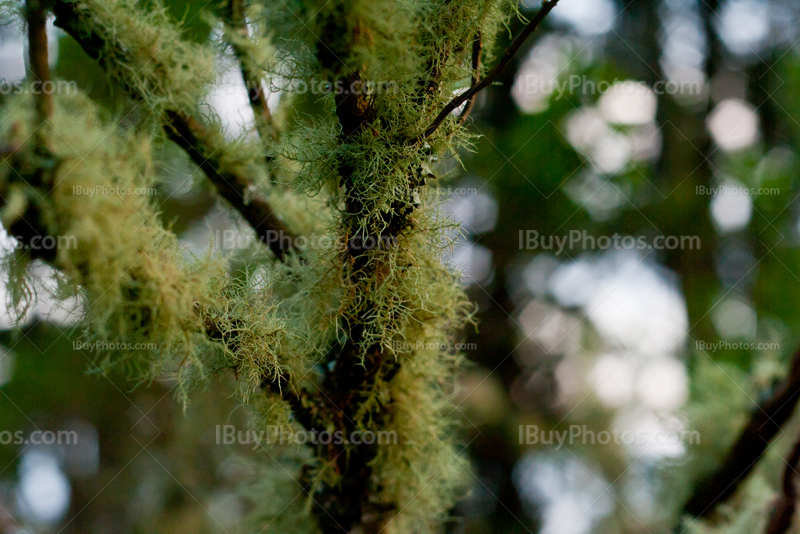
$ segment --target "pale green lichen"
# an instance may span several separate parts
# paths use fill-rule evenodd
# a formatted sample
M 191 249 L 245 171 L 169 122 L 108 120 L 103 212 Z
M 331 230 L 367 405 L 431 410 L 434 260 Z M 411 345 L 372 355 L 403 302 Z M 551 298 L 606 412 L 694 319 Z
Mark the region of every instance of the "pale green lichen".
M 208 87 L 216 78 L 213 56 L 207 48 L 181 38 L 181 29 L 171 20 L 167 11 L 159 2 L 149 2 L 146 9 L 141 9 L 142 5 L 138 0 L 119 0 L 111 1 L 83 0 L 77 5 L 82 18 L 80 22 L 84 32 L 93 32 L 103 37 L 103 48 L 99 52 L 99 58 L 112 82 L 147 102 L 146 112 L 162 113 L 168 109 L 193 113 L 205 95 Z
M 335 349 L 359 330 L 358 349 L 380 349 L 387 365 L 397 363 L 401 370 L 390 378 L 382 374 L 355 395 L 358 401 L 354 424 L 360 429 L 396 433 L 398 444 L 380 448 L 371 463 L 373 496 L 398 514 L 387 522 L 386 532 L 435 532 L 465 487 L 464 459 L 457 450 L 450 395 L 461 357 L 448 349 L 452 335 L 471 321 L 473 311 L 456 274 L 442 264 L 442 254 L 452 240 L 450 225 L 437 210 L 439 200 L 431 185 L 458 161 L 459 151 L 469 147 L 470 137 L 451 119 L 425 143 L 416 139 L 455 91 L 471 83 L 470 46 L 480 30 L 489 62 L 494 37 L 517 8 L 511 0 L 319 1 L 250 5 L 251 39 L 225 31 L 260 77 L 279 76 L 290 83 L 330 81 L 353 73 L 340 65 L 320 65 L 316 56 L 326 46 L 370 84 L 366 100 L 374 116 L 368 127 L 346 140 L 341 139 L 334 94 L 319 95 L 315 115 L 301 118 L 281 141 L 254 142 L 250 131 L 232 141 L 224 136 L 217 117 L 207 115 L 206 149 L 220 171 L 248 177 L 257 189 L 270 195 L 307 239 L 301 253 L 280 264 L 269 259 L 262 244 L 257 243 L 225 264 L 215 257 L 186 258 L 146 196 L 78 196 L 75 187 L 152 187 L 154 176 L 149 137 L 138 132 L 110 130 L 85 98 L 57 99 L 49 148 L 60 162 L 47 190 L 21 188 L 21 205 L 36 205 L 48 233 L 77 236 L 77 247 L 61 250 L 52 262 L 65 276 L 65 288 L 85 296 L 88 340 L 146 345 L 146 350 L 104 351 L 100 366 L 122 365 L 141 377 L 172 376 L 184 401 L 192 384 L 205 382 L 210 374 L 232 369 L 237 378 L 237 394 L 252 410 L 254 425 L 281 424 L 297 428 L 298 422 L 289 405 L 278 398 L 283 388 L 312 396 L 336 362 Z M 108 37 L 99 55 L 113 83 L 147 104 L 147 115 L 159 122 L 165 109 L 196 116 L 214 78 L 213 46 L 189 44 L 159 4 L 144 9 L 134 0 L 82 2 L 84 30 Z M 313 531 L 310 501 L 294 490 L 279 491 L 291 483 L 277 468 L 258 473 L 260 492 L 253 519 L 278 530 Z M 334 488 L 340 479 L 323 451 L 297 447 L 280 451 L 292 476 L 312 473 L 314 488 Z M 9 102 L 0 136 L 23 143 L 35 124 L 31 105 Z M 386 236 L 379 246 L 355 254 L 347 250 L 347 241 L 360 236 Z M 16 181 L 5 164 L 0 175 L 4 189 Z M 269 31 L 292 38 L 273 43 Z M 269 181 L 264 158 L 274 158 Z
M 206 262 L 187 263 L 178 252 L 174 235 L 162 227 L 147 195 L 142 193 L 153 187 L 149 142 L 146 137 L 127 131 L 110 131 L 84 97 L 58 98 L 48 137 L 49 149 L 56 164 L 51 179 L 27 189 L 28 200 L 38 211 L 47 234 L 66 238 L 53 263 L 65 274 L 73 291 L 83 295 L 90 341 L 113 347 L 123 338 L 126 342 L 122 350 L 112 350 L 133 369 L 143 372 L 152 349 L 166 353 L 178 346 L 192 346 L 190 332 L 202 330 L 202 326 L 195 312 L 196 302 L 213 299 L 208 280 L 218 273 L 220 265 Z M 8 103 L 9 113 L 1 135 L 26 153 L 32 150 L 32 107 L 29 101 Z M 6 164 L 5 179 L 12 172 Z
M 27 187 L 28 202 L 36 206 L 47 234 L 67 238 L 52 262 L 63 274 L 61 292 L 83 295 L 86 346 L 96 347 L 98 367 L 120 366 L 142 380 L 171 374 L 179 380 L 179 392 L 184 399 L 190 385 L 215 370 L 231 368 L 241 374 L 240 391 L 244 401 L 264 378 L 280 372 L 277 357 L 283 332 L 281 320 L 271 312 L 266 296 L 249 294 L 233 281 L 227 281 L 226 266 L 214 257 L 186 259 L 172 233 L 162 227 L 148 193 L 154 186 L 148 137 L 125 131 L 110 131 L 86 98 L 79 97 L 58 98 L 48 145 L 58 166 L 49 181 L 36 188 Z M 30 103 L 11 102 L 2 138 L 19 146 L 22 153 L 33 149 L 30 134 L 33 113 Z M 8 258 L 16 273 L 22 273 L 31 252 L 21 249 Z M 20 299 L 32 297 L 21 276 L 13 294 Z M 10 179 L 13 172 L 8 163 L 2 167 L 4 181 Z M 205 334 L 210 327 L 217 332 L 210 341 Z

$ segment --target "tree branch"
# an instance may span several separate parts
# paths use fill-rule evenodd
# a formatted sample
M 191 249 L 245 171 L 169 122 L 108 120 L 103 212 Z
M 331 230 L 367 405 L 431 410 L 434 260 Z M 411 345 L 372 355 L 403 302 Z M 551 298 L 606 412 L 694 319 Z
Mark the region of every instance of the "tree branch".
M 163 127 L 168 137 L 186 151 L 190 157 L 206 174 L 222 197 L 230 203 L 256 231 L 259 238 L 282 260 L 290 250 L 296 250 L 294 235 L 280 219 L 269 202 L 257 193 L 255 185 L 251 179 L 223 164 L 223 153 L 213 141 L 215 137 L 208 127 L 180 110 L 167 109 L 161 116 Z M 86 4 L 65 0 L 56 0 L 54 7 L 56 18 L 55 24 L 76 40 L 88 55 L 99 62 L 107 70 L 110 62 L 136 63 L 129 56 L 128 48 L 109 31 L 102 31 L 93 26 L 83 23 L 84 19 L 95 16 Z M 145 95 L 138 94 L 132 86 L 123 86 L 129 96 L 137 100 L 143 100 Z M 105 53 L 107 43 L 112 45 L 114 54 Z
M 789 457 L 786 461 L 787 465 L 782 478 L 782 492 L 775 505 L 772 512 L 766 529 L 764 534 L 785 534 L 791 526 L 795 515 L 797 498 L 796 478 L 798 474 L 796 470 L 800 461 L 800 439 L 798 439 L 790 453 Z
M 700 483 L 684 507 L 685 513 L 698 517 L 708 516 L 715 507 L 724 502 L 734 494 L 740 484 L 754 468 L 757 462 L 770 443 L 793 413 L 800 397 L 800 348 L 792 358 L 788 375 L 775 391 L 774 395 L 755 410 L 722 464 L 715 472 Z
M 37 114 L 40 122 L 44 124 L 52 115 L 52 95 L 45 85 L 52 85 L 49 67 L 48 48 L 48 41 L 46 31 L 46 12 L 40 0 L 27 0 L 25 8 L 26 19 L 28 28 L 28 49 L 30 68 L 35 83 L 34 96 Z
M 506 50 L 499 62 L 485 78 L 468 91 L 456 97 L 448 104 L 444 108 L 427 129 L 422 136 L 422 139 L 430 137 L 450 114 L 462 104 L 476 95 L 491 84 L 502 72 L 527 39 L 537 28 L 542 21 L 557 4 L 559 0 L 547 0 L 543 4 L 541 9 L 532 20 Z
M 290 250 L 295 250 L 295 236 L 277 215 L 269 202 L 257 193 L 255 186 L 249 179 L 234 172 L 225 170 L 219 158 L 219 152 L 212 149 L 208 141 L 211 137 L 207 127 L 192 117 L 176 111 L 167 111 L 164 129 L 168 137 L 185 151 L 195 163 L 199 166 L 212 182 L 220 195 L 231 204 L 255 230 L 260 240 L 266 244 L 278 258 L 283 259 Z
M 472 58 L 472 62 L 473 78 L 471 87 L 473 88 L 477 86 L 480 81 L 480 71 L 483 46 L 482 33 L 478 32 L 473 43 Z M 477 99 L 477 91 L 468 100 L 464 110 L 460 118 L 460 123 L 463 127 L 473 110 Z
M 276 140 L 275 132 L 271 125 L 272 117 L 268 104 L 268 100 L 263 88 L 261 74 L 252 68 L 252 61 L 247 51 L 234 40 L 230 40 L 230 44 L 240 64 L 240 69 L 247 91 L 250 104 L 254 114 L 257 130 L 263 141 Z M 243 0 L 229 0 L 228 7 L 228 18 L 233 30 L 245 39 L 249 39 L 249 33 L 244 12 Z

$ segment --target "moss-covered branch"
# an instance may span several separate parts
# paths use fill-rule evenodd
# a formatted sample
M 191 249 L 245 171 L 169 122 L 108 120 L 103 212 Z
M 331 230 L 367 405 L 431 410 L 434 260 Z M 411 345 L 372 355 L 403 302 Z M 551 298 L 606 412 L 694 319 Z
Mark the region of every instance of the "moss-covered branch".
M 800 398 L 800 349 L 793 356 L 788 375 L 776 389 L 772 396 L 755 409 L 722 463 L 716 470 L 697 485 L 693 494 L 684 507 L 685 513 L 698 517 L 707 517 L 721 504 L 733 496 L 743 481 L 750 474 L 769 445 L 794 412 Z
M 796 487 L 798 476 L 797 469 L 800 468 L 800 439 L 794 445 L 786 461 L 786 466 L 782 478 L 781 491 L 774 506 L 764 534 L 784 534 L 788 532 L 792 526 L 796 512 L 797 502 L 797 487 Z
M 446 377 L 451 362 L 435 351 L 392 350 L 392 345 L 409 336 L 435 336 L 464 319 L 463 295 L 436 258 L 431 257 L 433 247 L 424 233 L 426 217 L 417 215 L 427 175 L 422 171 L 431 154 L 407 143 L 408 125 L 418 123 L 431 102 L 439 102 L 439 85 L 454 75 L 441 50 L 462 48 L 458 42 L 423 45 L 432 57 L 424 71 L 383 71 L 374 58 L 384 53 L 373 50 L 373 36 L 386 29 L 375 18 L 392 2 L 373 2 L 374 17 L 357 3 L 339 0 L 325 5 L 318 17 L 316 52 L 321 71 L 334 86 L 343 88 L 334 98 L 336 120 L 339 124 L 337 170 L 342 209 L 339 230 L 346 245 L 341 255 L 344 298 L 340 306 L 339 323 L 343 336 L 333 349 L 332 369 L 319 385 L 331 407 L 328 416 L 333 428 L 347 435 L 365 425 L 376 429 L 397 428 L 417 401 L 429 405 L 431 418 L 442 417 L 437 400 L 441 392 L 432 392 L 419 369 L 431 366 Z M 337 475 L 335 484 L 325 483 L 314 495 L 316 517 L 323 533 L 359 530 L 370 532 L 408 528 L 424 531 L 439 520 L 450 504 L 433 501 L 425 514 L 410 514 L 405 508 L 407 495 L 394 482 L 402 478 L 408 459 L 424 450 L 432 464 L 452 457 L 447 440 L 430 442 L 435 433 L 412 444 L 384 448 L 375 444 L 333 445 L 321 451 L 324 459 L 334 465 Z M 448 6 L 455 11 L 442 18 L 453 27 L 441 36 L 463 35 L 471 44 L 478 23 L 463 13 L 476 13 L 480 22 L 493 4 L 481 0 Z M 388 24 L 396 31 L 384 45 L 408 41 L 408 35 L 421 30 L 411 25 L 407 29 L 397 13 Z M 382 74 L 408 91 L 404 94 L 382 94 L 368 89 Z M 443 482 L 436 491 L 448 503 L 457 486 L 449 476 L 442 476 Z M 442 305 L 451 309 L 449 326 L 427 312 Z M 421 478 L 415 492 L 424 492 L 432 480 Z M 392 120 L 402 113 L 409 122 Z M 426 325 L 430 332 L 419 331 L 416 325 Z M 414 49 L 403 52 L 407 55 L 420 52 Z M 446 472 L 447 463 L 437 469 Z
M 26 300 L 32 297 L 25 292 L 24 268 L 33 260 L 43 260 L 63 274 L 65 287 L 85 298 L 86 337 L 114 349 L 104 350 L 99 366 L 122 366 L 141 379 L 151 379 L 166 373 L 177 378 L 182 395 L 193 380 L 202 379 L 216 370 L 231 368 L 238 376 L 243 399 L 264 384 L 286 399 L 300 419 L 311 403 L 284 370 L 277 352 L 286 327 L 263 295 L 248 294 L 235 279 L 228 278 L 223 264 L 211 257 L 185 262 L 174 235 L 163 229 L 147 195 L 121 195 L 113 191 L 147 190 L 152 178 L 147 139 L 107 133 L 90 103 L 81 96 L 60 99 L 43 143 L 30 133 L 37 127 L 29 104 L 11 102 L 9 123 L 0 133 L 0 138 L 17 149 L 0 167 L 0 196 L 6 203 L 0 212 L 3 224 L 21 244 L 10 260 L 19 275 L 11 287 Z M 106 188 L 111 192 L 88 195 L 79 192 Z M 51 242 L 55 246 L 35 246 Z
M 75 39 L 89 56 L 97 60 L 109 74 L 112 80 L 132 98 L 147 102 L 156 113 L 168 137 L 184 149 L 193 161 L 203 170 L 222 196 L 243 216 L 272 251 L 281 258 L 294 247 L 294 235 L 282 221 L 271 204 L 257 192 L 257 185 L 248 173 L 254 173 L 253 162 L 239 156 L 234 148 L 228 147 L 217 127 L 202 123 L 191 115 L 198 103 L 203 80 L 203 53 L 182 42 L 174 27 L 143 23 L 137 16 L 143 16 L 124 2 L 109 9 L 100 3 L 82 1 L 58 0 L 54 4 L 55 24 Z M 187 75 L 198 78 L 191 80 L 182 79 Z M 164 35 L 168 29 L 175 32 L 171 35 Z M 122 23 L 129 23 L 133 26 L 129 29 Z M 121 35 L 131 38 L 126 43 Z M 101 19 L 102 14 L 108 15 L 108 19 Z
M 169 370 L 182 384 L 218 371 L 233 370 L 242 402 L 253 406 L 254 417 L 348 437 L 366 431 L 394 435 L 395 442 L 337 440 L 314 444 L 298 462 L 298 473 L 319 531 L 326 533 L 437 532 L 461 493 L 463 469 L 449 418 L 451 386 L 462 356 L 446 348 L 473 313 L 457 273 L 442 263 L 442 252 L 451 243 L 436 191 L 427 186 L 465 146 L 467 135 L 459 122 L 425 143 L 416 143 L 421 130 L 464 83 L 476 88 L 485 82 L 482 57 L 517 4 L 512 0 L 440 0 L 399 3 L 393 0 L 306 0 L 303 40 L 275 69 L 292 81 L 328 81 L 336 92 L 321 99 L 317 116 L 286 138 L 281 157 L 298 164 L 297 187 L 325 199 L 316 204 L 326 212 L 313 215 L 337 235 L 333 243 L 308 247 L 301 262 L 286 253 L 296 242 L 257 188 L 264 173 L 264 154 L 227 141 L 213 119 L 199 119 L 198 106 L 214 76 L 210 48 L 185 42 L 158 3 L 146 9 L 133 0 L 56 0 L 56 23 L 104 68 L 112 82 L 138 103 L 208 176 L 222 197 L 241 213 L 276 254 L 288 261 L 259 264 L 262 280 L 250 271 L 232 277 L 218 257 L 187 261 L 147 198 L 121 199 L 110 196 L 76 200 L 69 187 L 93 187 L 109 176 L 126 186 L 145 186 L 153 176 L 146 140 L 131 132 L 117 132 L 103 144 L 97 140 L 101 122 L 85 99 L 56 101 L 56 125 L 81 124 L 81 133 L 64 133 L 78 153 L 54 144 L 55 170 L 39 182 L 59 185 L 45 202 L 24 190 L 17 205 L 36 213 L 35 232 L 78 234 L 76 250 L 60 249 L 49 258 L 91 302 L 85 324 L 96 338 L 156 343 L 159 349 L 119 355 L 123 363 L 146 367 L 152 377 Z M 231 0 L 227 17 L 236 35 L 226 34 L 241 64 L 260 131 L 266 140 L 269 111 L 257 71 L 264 67 L 251 62 L 241 1 Z M 4 130 L 0 142 L 16 147 L 33 121 L 26 114 L 21 131 Z M 10 164 L 21 174 L 48 167 L 21 157 Z M 17 185 L 5 166 L 0 185 Z M 78 166 L 62 174 L 57 165 L 62 159 Z M 283 18 L 294 19 L 297 14 L 284 5 Z M 95 174 L 82 159 L 90 154 Z M 325 171 L 306 169 L 321 161 Z
M 183 149 L 214 183 L 220 195 L 234 207 L 254 229 L 259 237 L 273 252 L 277 257 L 283 259 L 288 252 L 294 249 L 295 237 L 288 227 L 277 214 L 274 207 L 257 191 L 254 184 L 241 174 L 228 169 L 219 158 L 222 154 L 212 150 L 207 141 L 212 136 L 207 126 L 192 117 L 175 111 L 167 110 L 165 116 L 167 120 L 164 125 L 164 129 L 170 139 Z
M 229 0 L 227 7 L 227 20 L 236 36 L 228 40 L 239 63 L 243 81 L 247 91 L 257 130 L 262 139 L 266 142 L 276 140 L 276 131 L 272 122 L 272 115 L 268 105 L 268 100 L 263 85 L 263 77 L 254 60 L 243 42 L 249 43 L 251 39 L 246 18 L 243 0 Z

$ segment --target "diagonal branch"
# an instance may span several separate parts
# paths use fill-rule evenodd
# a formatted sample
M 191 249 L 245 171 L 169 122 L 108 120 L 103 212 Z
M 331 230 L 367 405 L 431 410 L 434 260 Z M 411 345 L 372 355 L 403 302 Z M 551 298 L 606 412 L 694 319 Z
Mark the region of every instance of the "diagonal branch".
M 219 148 L 218 135 L 207 126 L 180 110 L 167 108 L 161 117 L 164 129 L 168 137 L 186 151 L 190 157 L 205 173 L 212 182 L 221 196 L 231 204 L 256 231 L 259 238 L 282 260 L 290 250 L 296 250 L 294 236 L 286 225 L 282 222 L 269 202 L 256 192 L 256 187 L 252 180 L 240 170 L 224 164 L 224 155 Z M 77 41 L 86 53 L 107 70 L 116 62 L 136 64 L 127 47 L 109 31 L 103 31 L 93 25 L 83 22 L 94 15 L 86 4 L 67 0 L 56 0 L 53 9 L 56 16 L 55 25 L 61 28 Z M 122 82 L 122 89 L 134 100 L 145 100 L 145 95 L 139 94 L 134 87 Z M 113 50 L 113 55 L 106 52 L 109 48 Z
M 426 130 L 422 136 L 423 139 L 430 137 L 453 111 L 465 102 L 471 99 L 481 91 L 493 83 L 506 67 L 527 39 L 537 28 L 542 21 L 557 4 L 559 0 L 547 0 L 543 4 L 541 9 L 506 50 L 499 62 L 485 78 L 466 92 L 456 97 L 449 103 L 445 107 Z
M 758 460 L 793 413 L 800 398 L 800 348 L 792 358 L 788 375 L 775 391 L 774 395 L 755 410 L 722 464 L 715 472 L 700 483 L 684 507 L 684 512 L 697 517 L 708 516 L 716 506 L 724 502 L 734 494 L 740 484 L 754 468 Z
M 765 533 L 768 534 L 784 534 L 788 532 L 793 522 L 796 510 L 797 498 L 797 494 L 796 479 L 798 475 L 796 470 L 800 461 L 800 438 L 795 444 L 786 462 L 787 464 L 782 479 L 782 491 L 772 511 Z
M 273 252 L 278 258 L 283 259 L 289 251 L 294 249 L 295 239 L 293 234 L 282 220 L 278 217 L 270 203 L 257 192 L 253 183 L 247 178 L 233 171 L 225 170 L 220 159 L 221 155 L 211 147 L 207 140 L 212 137 L 206 126 L 192 117 L 176 111 L 167 111 L 164 129 L 168 137 L 185 151 L 190 157 L 203 171 L 214 184 L 219 194 L 235 208 L 253 228 L 261 239 Z

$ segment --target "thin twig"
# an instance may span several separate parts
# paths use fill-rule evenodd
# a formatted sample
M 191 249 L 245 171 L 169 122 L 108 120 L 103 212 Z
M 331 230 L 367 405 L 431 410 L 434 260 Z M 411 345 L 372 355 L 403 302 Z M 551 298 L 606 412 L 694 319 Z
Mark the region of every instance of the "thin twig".
M 475 88 L 480 81 L 480 71 L 483 46 L 482 33 L 478 32 L 473 43 L 472 56 L 472 64 L 473 78 L 471 87 Z M 477 99 L 477 91 L 468 100 L 460 119 L 460 123 L 463 127 L 473 110 Z
M 790 528 L 793 522 L 796 510 L 797 495 L 796 480 L 798 474 L 796 470 L 800 461 L 800 439 L 797 440 L 786 462 L 787 464 L 782 477 L 782 492 L 778 499 L 772 512 L 766 529 L 764 534 L 785 534 Z
M 756 409 L 720 467 L 697 486 L 693 494 L 684 507 L 685 513 L 698 517 L 708 516 L 718 505 L 724 502 L 735 493 L 740 484 L 754 468 L 757 462 L 770 443 L 793 413 L 800 397 L 800 348 L 792 358 L 788 375 L 776 389 L 773 396 Z
M 530 35 L 534 32 L 542 21 L 557 4 L 559 0 L 549 0 L 544 2 L 541 9 L 506 50 L 499 62 L 486 77 L 475 86 L 468 91 L 459 96 L 455 97 L 440 113 L 424 133 L 422 137 L 423 139 L 427 138 L 434 133 L 451 112 L 478 93 L 493 83 L 495 79 L 499 76 Z

